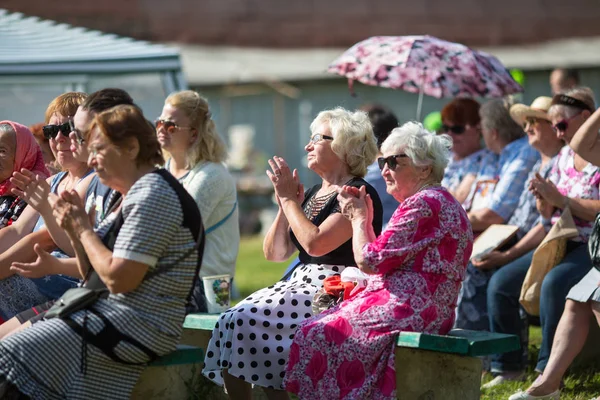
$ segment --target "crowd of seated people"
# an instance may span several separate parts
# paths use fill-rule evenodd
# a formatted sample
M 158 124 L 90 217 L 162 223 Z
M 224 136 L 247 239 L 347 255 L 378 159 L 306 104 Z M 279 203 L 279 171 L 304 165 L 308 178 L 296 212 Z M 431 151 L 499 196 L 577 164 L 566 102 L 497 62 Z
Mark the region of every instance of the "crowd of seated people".
M 0 315 L 4 321 L 0 328 L 0 351 L 2 360 L 0 392 L 4 398 L 128 398 L 141 372 L 147 363 L 174 349 L 181 335 L 184 314 L 193 311 L 206 311 L 200 273 L 206 260 L 206 274 L 233 274 L 239 241 L 237 205 L 234 182 L 222 163 L 227 151 L 216 133 L 207 101 L 193 91 L 171 94 L 156 125 L 149 122 L 128 94 L 120 89 L 104 89 L 89 95 L 72 92 L 61 95 L 50 103 L 42 130 L 45 141 L 35 137 L 27 127 L 12 121 L 0 121 L 0 160 L 3 226 L 0 230 L 0 286 Z M 55 314 L 69 293 L 81 293 L 81 289 L 95 293 L 93 302 L 65 313 Z M 61 171 L 50 177 L 40 145 L 49 146 Z
M 267 174 L 274 189 L 277 214 L 263 241 L 264 258 L 281 262 L 300 252 L 285 279 L 255 292 L 220 315 L 207 348 L 203 375 L 225 388 L 231 399 L 250 399 L 252 386 L 261 387 L 270 399 L 288 399 L 291 392 L 301 398 L 396 399 L 394 342 L 401 330 L 445 335 L 454 327 L 517 335 L 526 349 L 528 341 L 527 322 L 519 298 L 536 249 L 565 214 L 572 216 L 578 234 L 566 241 L 565 256 L 540 280 L 539 307 L 542 343 L 535 370 L 540 374 L 531 387 L 512 396 L 512 400 L 557 399 L 563 375 L 585 342 L 591 315 L 600 320 L 599 259 L 594 224 L 600 208 L 599 114 L 590 88 L 575 87 L 537 98 L 529 106 L 502 100 L 453 99 L 441 110 L 442 126 L 436 135 L 414 121 L 400 124 L 389 108 L 375 105 L 354 111 L 337 108 L 321 111 L 311 124 L 306 147 L 307 167 L 321 178 L 317 185 L 305 189 L 295 168 L 279 155 L 270 159 Z M 190 90 L 169 94 L 159 117 L 152 124 L 125 90 L 107 88 L 88 95 L 74 91 L 60 95 L 49 104 L 43 126 L 28 128 L 14 121 L 0 121 L 0 330 L 0 393 L 6 398 L 128 398 L 146 364 L 176 348 L 186 313 L 208 311 L 202 277 L 234 274 L 240 239 L 236 185 L 225 164 L 227 149 L 217 131 L 207 99 Z M 318 314 L 312 301 L 329 279 L 356 269 L 366 282 L 353 296 Z M 492 356 L 490 368 L 495 377 L 484 388 L 524 377 L 526 365 L 522 350 Z M 472 259 L 473 241 L 494 224 L 516 225 L 516 235 L 502 246 Z M 65 296 L 79 290 L 93 291 L 93 301 L 61 314 Z

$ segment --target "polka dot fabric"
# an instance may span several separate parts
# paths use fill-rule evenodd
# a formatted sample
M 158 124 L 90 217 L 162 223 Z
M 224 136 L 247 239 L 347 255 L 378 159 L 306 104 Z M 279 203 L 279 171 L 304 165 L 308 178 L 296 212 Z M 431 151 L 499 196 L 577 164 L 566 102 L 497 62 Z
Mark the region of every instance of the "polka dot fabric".
M 312 300 L 317 291 L 322 287 L 323 280 L 327 277 L 341 273 L 345 266 L 339 266 L 308 264 L 301 265 L 296 268 L 289 281 L 279 282 L 272 286 L 257 291 L 220 316 L 213 332 L 207 350 L 203 374 L 219 385 L 223 385 L 222 369 L 227 369 L 231 375 L 260 386 L 281 389 L 290 347 L 298 325 L 308 318 L 312 317 Z

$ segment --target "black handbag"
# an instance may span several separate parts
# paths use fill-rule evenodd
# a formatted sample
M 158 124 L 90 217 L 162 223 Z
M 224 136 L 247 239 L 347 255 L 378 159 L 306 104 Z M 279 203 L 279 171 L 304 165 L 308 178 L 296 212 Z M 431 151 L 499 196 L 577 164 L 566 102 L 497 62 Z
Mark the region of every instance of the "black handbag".
M 56 318 L 65 318 L 76 312 L 86 308 L 97 301 L 98 299 L 108 297 L 108 289 L 92 289 L 85 287 L 76 287 L 68 290 L 53 304 L 51 308 L 47 310 L 44 316 L 45 319 Z

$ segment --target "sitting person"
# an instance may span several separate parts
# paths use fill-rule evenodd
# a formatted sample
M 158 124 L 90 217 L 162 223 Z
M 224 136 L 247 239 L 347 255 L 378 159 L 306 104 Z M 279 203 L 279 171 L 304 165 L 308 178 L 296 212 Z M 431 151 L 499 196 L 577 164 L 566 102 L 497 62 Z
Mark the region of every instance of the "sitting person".
M 451 157 L 441 183 L 461 204 L 465 201 L 480 169 L 483 158 L 489 154 L 489 150 L 482 148 L 482 138 L 479 113 L 480 105 L 477 101 L 467 98 L 458 98 L 445 105 L 441 111 L 442 125 L 438 132 L 448 134 L 453 140 Z
M 55 250 L 55 256 L 69 257 L 62 246 L 68 241 L 64 232 L 56 223 L 53 218 L 45 221 L 34 207 L 26 207 L 18 220 L 9 226 L 0 230 L 0 317 L 5 321 L 24 310 L 60 296 L 68 289 L 76 286 L 80 280 L 68 276 L 54 275 L 31 279 L 15 275 L 10 266 L 13 261 L 33 261 L 36 257 L 33 247 L 36 242 L 49 250 Z M 56 193 L 76 189 L 81 199 L 85 199 L 89 183 L 94 171 L 83 162 L 75 160 L 70 149 L 69 133 L 72 125 L 71 117 L 85 98 L 85 93 L 69 92 L 59 96 L 51 102 L 46 113 L 48 124 L 43 127 L 44 133 L 48 138 L 58 163 L 65 170 L 47 179 L 48 185 L 52 192 Z M 32 199 L 23 199 L 29 202 Z
M 64 238 L 56 234 L 52 239 L 46 230 L 44 235 L 39 235 L 43 229 L 26 236 L 4 254 L 0 255 L 0 262 L 10 266 L 11 272 L 32 280 L 54 278 L 61 275 L 80 278 L 76 270 L 59 270 L 61 263 L 51 262 L 52 257 L 44 257 L 41 263 L 32 263 L 40 254 L 45 253 L 44 248 L 51 249 L 59 247 L 62 253 L 75 256 L 68 237 Z M 134 105 L 131 98 L 124 90 L 108 88 L 90 94 L 77 109 L 72 121 L 72 131 L 69 135 L 73 158 L 78 161 L 87 163 L 89 156 L 86 143 L 89 139 L 89 129 L 95 115 L 117 105 Z M 49 201 L 56 198 L 47 182 L 32 172 L 22 171 L 22 174 L 16 174 L 13 180 L 19 190 L 20 197 L 27 200 L 29 206 L 38 211 L 45 221 L 53 221 L 52 209 Z M 119 200 L 121 194 L 101 183 L 98 177 L 94 174 L 86 192 L 86 211 L 92 219 L 94 228 L 97 229 L 112 205 Z M 0 325 L 0 338 L 25 324 L 40 320 L 43 312 L 53 305 L 56 295 L 48 298 L 43 303 L 37 304 L 28 301 L 26 309 L 22 310 L 12 318 Z M 37 250 L 33 245 L 38 244 Z M 60 245 L 54 243 L 55 239 Z M 100 236 L 104 233 L 99 231 Z
M 593 314 L 600 325 L 600 269 L 600 262 L 598 248 L 600 221 L 597 215 L 594 229 L 596 236 L 590 237 L 589 246 L 594 266 L 582 280 L 569 291 L 563 313 L 556 329 L 552 346 L 552 350 L 543 374 L 524 392 L 519 392 L 510 397 L 509 400 L 557 400 L 560 396 L 560 386 L 562 378 L 575 358 L 581 351 L 586 341 L 589 331 L 591 317 Z M 569 143 L 574 152 L 590 163 L 600 166 L 600 144 L 598 132 L 600 128 L 600 108 L 579 128 Z
M 15 122 L 9 121 L 0 121 L 0 229 L 11 225 L 16 222 L 27 205 L 24 200 L 14 195 L 11 191 L 13 185 L 10 181 L 11 176 L 15 171 L 19 171 L 23 168 L 33 170 L 46 179 L 50 174 L 44 165 L 42 152 L 28 128 Z
M 380 236 L 372 229 L 373 207 L 370 195 L 362 188 L 344 186 L 339 192 L 338 200 L 343 214 L 351 222 L 354 258 L 361 271 L 371 275 L 365 290 L 338 306 L 300 323 L 292 344 L 284 380 L 285 388 L 303 399 L 396 399 L 395 363 L 394 348 L 398 334 L 404 330 L 444 335 L 452 328 L 457 297 L 472 248 L 473 236 L 466 212 L 451 194 L 440 185 L 451 147 L 451 138 L 426 131 L 419 123 L 410 122 L 394 130 L 382 145 L 383 157 L 378 159 L 389 191 L 400 203 L 386 230 Z
M 366 111 L 372 124 L 374 133 L 377 141 L 377 146 L 380 152 L 381 146 L 392 130 L 398 126 L 398 120 L 391 110 L 386 107 L 379 105 L 369 105 L 361 107 L 361 110 Z M 375 188 L 380 198 L 383 208 L 383 227 L 385 227 L 398 206 L 398 201 L 386 191 L 386 183 L 382 176 L 377 162 L 373 162 L 367 169 L 367 173 L 364 178 L 369 184 Z
M 482 161 L 481 166 L 464 204 L 468 212 L 470 222 L 475 233 L 482 232 L 493 224 L 504 224 L 509 220 L 517 207 L 520 196 L 525 187 L 525 182 L 529 173 L 541 156 L 528 144 L 528 139 L 524 136 L 523 129 L 511 117 L 507 108 L 502 100 L 491 100 L 481 105 L 480 112 L 482 133 L 486 146 L 491 152 Z
M 487 287 L 490 279 L 496 269 L 516 259 L 537 247 L 540 242 L 527 240 L 522 240 L 534 227 L 538 222 L 539 213 L 536 207 L 536 199 L 532 192 L 525 188 L 520 195 L 518 206 L 506 224 L 518 226 L 515 244 L 487 254 L 484 258 L 472 260 L 468 265 L 466 277 L 463 283 L 457 309 L 456 327 L 461 329 L 480 330 L 490 330 L 487 312 Z M 565 143 L 556 136 L 547 113 L 552 101 L 551 97 L 538 97 L 533 102 L 530 107 L 520 104 L 513 105 L 510 110 L 511 117 L 520 125 L 524 126 L 530 145 L 540 153 L 541 159 L 533 167 L 528 178 L 529 183 L 538 175 L 544 178 L 548 177 L 556 159 L 557 154 Z
M 337 190 L 344 185 L 357 187 L 365 186 L 373 201 L 373 231 L 379 234 L 382 224 L 382 207 L 376 191 L 361 178 L 376 156 L 377 148 L 370 122 L 365 112 L 352 112 L 339 108 L 320 112 L 311 125 L 311 138 L 306 146 L 308 167 L 322 177 L 322 183 L 304 192 L 296 171 L 292 172 L 282 157 L 274 157 L 269 163 L 272 171 L 266 172 L 273 184 L 279 208 L 277 215 L 264 240 L 263 250 L 267 259 L 273 261 L 284 261 L 299 249 L 301 263 L 296 267 L 289 281 L 282 281 L 254 293 L 221 315 L 214 329 L 207 351 L 203 374 L 220 385 L 224 382 L 230 399 L 251 399 L 251 384 L 261 386 L 270 397 L 287 398 L 282 385 L 285 365 L 293 338 L 299 323 L 312 316 L 312 299 L 327 277 L 340 274 L 347 266 L 356 266 L 352 251 L 352 229 L 349 221 L 342 216 L 337 199 Z
M 600 211 L 600 169 L 589 163 L 566 145 L 559 153 L 547 180 L 539 176 L 531 182 L 530 187 L 537 197 L 541 220 L 520 242 L 528 241 L 539 244 L 549 230 L 558 220 L 562 211 L 568 206 L 571 210 L 579 235 L 567 241 L 565 257 L 545 275 L 540 292 L 540 317 L 542 333 L 542 342 L 535 370 L 542 374 L 549 358 L 556 329 L 565 306 L 565 299 L 571 288 L 584 277 L 591 267 L 591 260 L 586 246 L 596 214 Z M 519 317 L 519 299 L 522 286 L 533 257 L 534 249 L 499 269 L 489 281 L 487 303 L 491 332 L 520 335 L 521 343 L 526 343 L 526 332 Z M 575 133 L 590 116 L 595 107 L 591 90 L 579 87 L 561 95 L 554 96 L 548 113 L 558 137 L 569 144 Z M 522 352 L 520 350 L 492 356 L 491 368 L 496 377 L 483 387 L 490 387 L 508 380 L 515 380 L 523 378 L 525 367 Z
M 225 145 L 216 131 L 210 112 L 208 102 L 197 93 L 189 90 L 175 93 L 168 96 L 161 114 L 156 123 L 158 141 L 167 157 L 165 168 L 177 178 L 196 201 L 205 224 L 206 240 L 200 278 L 194 294 L 194 312 L 207 312 L 202 277 L 218 275 L 234 275 L 240 240 L 236 185 L 233 178 L 223 163 L 227 153 Z
M 77 254 L 77 263 L 80 276 L 86 276 L 91 268 L 108 290 L 108 296 L 66 317 L 46 319 L 0 340 L 0 380 L 3 394 L 12 398 L 127 398 L 148 362 L 175 349 L 181 335 L 186 302 L 197 278 L 203 234 L 201 218 L 195 202 L 178 182 L 164 170 L 156 170 L 155 165 L 164 163 L 154 130 L 137 107 L 127 105 L 114 108 L 96 115 L 89 137 L 90 165 L 95 168 L 102 182 L 124 195 L 123 200 L 114 212 L 120 214 L 121 228 L 114 230 L 115 238 L 112 250 L 103 243 L 93 230 L 83 204 L 74 191 L 64 192 L 54 206 L 57 222 L 67 233 Z M 102 340 L 97 331 L 101 328 L 118 343 L 113 345 Z M 76 259 L 62 259 L 60 263 L 73 263 Z

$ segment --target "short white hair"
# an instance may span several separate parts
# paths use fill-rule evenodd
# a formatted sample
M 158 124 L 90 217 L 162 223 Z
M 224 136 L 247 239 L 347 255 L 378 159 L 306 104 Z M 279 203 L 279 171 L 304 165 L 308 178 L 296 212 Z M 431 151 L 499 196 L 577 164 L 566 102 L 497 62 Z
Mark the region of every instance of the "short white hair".
M 383 143 L 380 150 L 384 153 L 395 153 L 402 152 L 407 155 L 415 166 L 422 167 L 432 166 L 432 177 L 436 183 L 441 182 L 450 157 L 450 151 L 452 147 L 452 140 L 450 136 L 446 134 L 438 135 L 424 128 L 422 124 L 418 122 L 410 121 L 399 127 L 394 129 Z
M 378 151 L 377 144 L 370 120 L 367 113 L 363 111 L 350 111 L 340 107 L 320 112 L 312 123 L 310 127 L 312 134 L 319 133 L 315 131 L 323 124 L 328 124 L 331 134 L 334 138 L 331 144 L 332 151 L 342 160 L 348 165 L 350 174 L 359 177 L 364 177 L 367 171 L 367 167 L 374 162 Z

